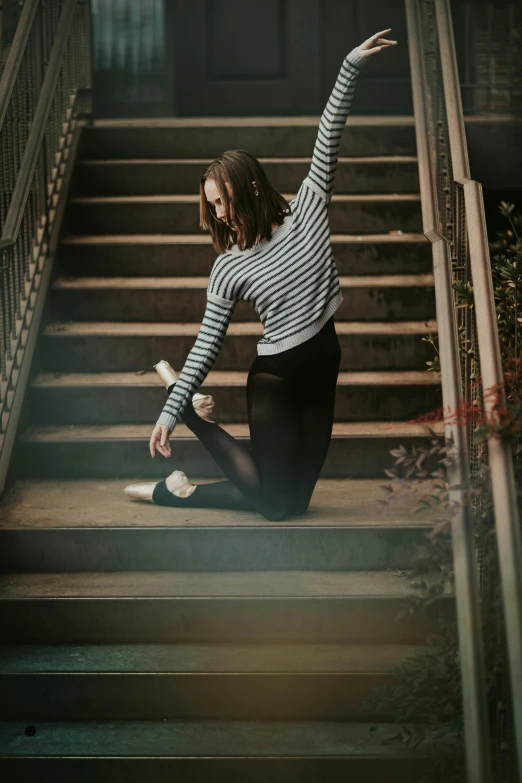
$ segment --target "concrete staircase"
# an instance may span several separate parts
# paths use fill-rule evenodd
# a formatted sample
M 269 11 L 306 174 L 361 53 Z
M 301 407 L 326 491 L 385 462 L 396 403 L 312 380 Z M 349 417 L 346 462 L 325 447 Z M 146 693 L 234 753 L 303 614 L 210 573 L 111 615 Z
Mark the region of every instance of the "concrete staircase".
M 413 126 L 411 118 L 350 118 L 343 141 L 330 217 L 333 244 L 345 300 L 335 318 L 343 353 L 331 449 L 307 515 L 272 524 L 253 513 L 198 509 L 167 509 L 125 501 L 122 491 L 128 479 L 159 477 L 178 467 L 199 481 L 223 476 L 190 431 L 178 424 L 172 438 L 173 460 L 149 459 L 147 442 L 166 395 L 151 367 L 161 357 L 180 369 L 200 327 L 208 275 L 216 253 L 198 228 L 197 183 L 205 163 L 227 148 L 244 147 L 261 158 L 275 187 L 291 198 L 307 172 L 318 118 L 101 122 L 85 131 L 50 303 L 51 318 L 40 339 L 41 370 L 29 390 L 31 425 L 20 435 L 19 452 L 24 475 L 2 502 L 0 601 L 1 650 L 0 763 L 11 781 L 101 781 L 182 780 L 273 781 L 414 781 L 439 757 L 456 752 L 439 741 L 411 750 L 394 741 L 393 708 L 379 714 L 358 709 L 373 687 L 387 678 L 394 665 L 421 648 L 437 614 L 455 612 L 450 592 L 429 610 L 404 611 L 418 589 L 407 576 L 417 556 L 428 550 L 425 525 L 405 509 L 382 512 L 380 485 L 394 446 L 421 442 L 426 432 L 409 420 L 441 404 L 439 379 L 423 370 L 431 352 L 421 337 L 436 330 L 430 247 L 422 234 Z M 263 328 L 249 304 L 239 303 L 221 353 L 203 388 L 215 397 L 217 419 L 231 434 L 249 441 L 244 385 Z

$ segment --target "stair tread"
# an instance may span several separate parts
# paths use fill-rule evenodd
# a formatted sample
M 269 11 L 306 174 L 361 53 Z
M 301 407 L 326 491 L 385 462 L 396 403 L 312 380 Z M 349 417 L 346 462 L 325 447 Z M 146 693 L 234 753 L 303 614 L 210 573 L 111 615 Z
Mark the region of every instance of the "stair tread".
M 320 118 L 319 115 L 279 116 L 208 116 L 156 118 L 152 119 L 142 118 L 120 119 L 98 119 L 94 120 L 91 132 L 97 128 L 150 128 L 201 127 L 205 128 L 222 127 L 247 127 L 272 126 L 276 127 L 297 126 L 311 126 L 316 127 Z M 350 115 L 347 119 L 346 126 L 401 127 L 415 127 L 414 115 L 371 115 Z M 477 119 L 490 120 L 488 116 L 479 115 Z
M 227 528 L 231 527 L 273 529 L 272 525 L 255 512 L 205 508 L 193 508 L 188 516 L 180 509 L 156 506 L 146 502 L 130 502 L 123 492 L 130 480 L 118 479 L 48 479 L 18 480 L 11 492 L 6 492 L 0 500 L 0 530 L 103 528 L 149 529 L 154 528 Z M 414 513 L 411 492 L 402 501 L 398 500 L 383 506 L 384 492 L 382 488 L 385 479 L 321 479 L 317 481 L 309 508 L 305 515 L 292 517 L 276 524 L 278 529 L 307 528 L 335 529 L 339 528 L 406 529 L 427 529 L 436 515 L 433 511 L 428 517 Z M 206 483 L 210 480 L 191 475 L 190 479 L 196 483 Z M 419 493 L 424 488 L 419 484 Z
M 180 644 L 80 644 L 70 645 L 62 644 L 6 645 L 0 647 L 0 674 L 31 673 L 87 673 L 94 672 L 135 674 L 140 673 L 261 673 L 384 673 L 416 653 L 420 653 L 427 648 L 420 645 L 396 644 L 357 645 L 353 644 L 240 644 L 228 643 Z
M 61 244 L 74 245 L 149 244 L 212 244 L 210 236 L 205 234 L 163 234 L 119 234 L 81 235 L 71 234 L 67 235 L 61 240 Z M 330 238 L 332 243 L 353 243 L 357 242 L 394 243 L 420 243 L 427 244 L 429 240 L 421 233 L 405 232 L 398 234 L 383 233 L 365 234 L 343 234 L 339 233 L 331 234 Z
M 415 750 L 405 747 L 403 743 L 383 744 L 383 739 L 395 737 L 404 726 L 391 723 L 360 723 L 341 721 L 223 721 L 203 720 L 113 721 L 64 722 L 38 721 L 38 730 L 34 736 L 25 736 L 26 721 L 0 722 L 0 753 L 3 757 L 10 756 L 141 757 L 266 757 L 290 757 L 311 758 L 324 757 L 419 758 L 443 754 L 453 756 L 457 752 L 448 740 L 428 739 Z
M 71 204 L 108 204 L 115 203 L 128 204 L 143 203 L 147 204 L 164 203 L 190 203 L 199 204 L 200 200 L 199 194 L 173 194 L 169 195 L 149 195 L 89 196 L 77 196 L 69 200 Z M 408 202 L 415 201 L 420 203 L 420 193 L 393 193 L 371 194 L 364 193 L 360 194 L 334 194 L 331 202 L 356 202 L 360 201 L 369 202 Z M 296 197 L 296 193 L 290 194 L 286 193 L 282 196 L 290 202 Z
M 116 336 L 128 335 L 145 336 L 171 336 L 188 335 L 196 337 L 201 326 L 200 322 L 112 322 L 59 322 L 55 321 L 50 323 L 44 330 L 44 335 L 62 336 L 75 335 Z M 424 321 L 398 321 L 384 322 L 370 321 L 366 322 L 344 321 L 335 321 L 337 335 L 354 334 L 394 335 L 415 334 L 428 334 L 437 330 L 436 323 L 433 319 Z M 227 335 L 263 335 L 263 324 L 259 322 L 231 322 L 227 331 Z
M 47 372 L 39 373 L 33 380 L 31 385 L 38 388 L 53 387 L 57 388 L 84 386 L 92 387 L 105 386 L 137 386 L 156 387 L 160 383 L 156 371 L 138 372 L 58 373 Z M 440 374 L 435 372 L 419 371 L 363 371 L 357 372 L 339 371 L 337 386 L 427 386 L 440 385 Z M 219 371 L 211 370 L 206 377 L 203 389 L 209 385 L 232 386 L 245 386 L 248 376 L 248 371 Z
M 36 572 L 0 574 L 0 600 L 34 599 L 101 598 L 107 599 L 130 598 L 164 599 L 219 598 L 242 600 L 246 598 L 301 599 L 380 599 L 384 600 L 403 599 L 419 595 L 418 588 L 407 572 L 387 571 L 341 571 L 331 572 L 311 570 L 276 571 L 192 572 L 157 571 L 73 572 L 44 573 Z M 452 595 L 448 585 L 445 590 L 448 597 Z
M 72 290 L 76 289 L 87 290 L 112 289 L 120 290 L 125 289 L 185 289 L 190 288 L 207 290 L 209 278 L 204 276 L 162 277 L 77 277 L 65 276 L 57 279 L 54 283 L 53 288 L 59 290 Z M 382 288 L 432 286 L 434 285 L 434 279 L 432 274 L 379 275 L 355 276 L 339 276 L 339 282 L 342 287 L 360 288 L 374 286 Z
M 91 167 L 92 166 L 121 165 L 153 165 L 180 164 L 184 165 L 195 164 L 207 165 L 212 162 L 212 158 L 184 158 L 169 157 L 165 158 L 114 158 L 110 159 L 98 158 L 90 158 L 77 161 L 76 165 Z M 361 156 L 338 156 L 338 163 L 389 163 L 416 163 L 418 159 L 416 155 L 385 154 L 383 155 Z M 302 156 L 300 157 L 259 157 L 258 159 L 262 164 L 287 163 L 311 163 L 311 156 Z
M 20 438 L 27 442 L 42 442 L 113 439 L 149 441 L 154 421 L 149 424 L 74 425 L 58 425 L 30 426 Z M 383 421 L 356 422 L 333 422 L 332 438 L 361 437 L 375 438 L 424 437 L 428 434 L 425 423 L 409 422 L 389 422 Z M 236 438 L 249 438 L 249 423 L 220 423 L 221 427 Z M 197 440 L 196 436 L 182 423 L 177 423 L 170 441 L 180 438 Z M 431 427 L 438 431 L 442 431 L 441 422 L 431 423 Z

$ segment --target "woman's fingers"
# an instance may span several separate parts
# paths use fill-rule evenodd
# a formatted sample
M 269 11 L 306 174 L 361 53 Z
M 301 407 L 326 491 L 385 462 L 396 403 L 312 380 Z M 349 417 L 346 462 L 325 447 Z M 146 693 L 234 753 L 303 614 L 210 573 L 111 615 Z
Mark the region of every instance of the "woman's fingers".
M 387 29 L 375 34 L 369 38 L 364 41 L 359 47 L 361 49 L 365 49 L 372 48 L 375 44 L 376 39 L 390 32 L 391 28 Z
M 157 424 L 153 429 L 149 444 L 150 456 L 154 458 L 157 450 L 164 457 L 168 457 L 172 456 L 169 440 L 169 429 L 161 424 Z
M 164 456 L 169 457 L 171 456 L 171 450 L 169 440 L 169 429 L 165 426 L 161 426 L 161 430 L 160 447 L 162 450 L 161 452 Z
M 156 425 L 152 433 L 149 446 L 151 457 L 155 457 L 156 450 L 165 457 L 167 458 L 171 456 L 171 449 L 169 441 L 169 432 L 168 428 L 162 425 Z
M 150 440 L 149 446 L 151 457 L 154 458 L 155 456 L 156 446 L 158 438 L 159 433 L 158 432 L 158 427 L 155 427 L 152 433 Z
M 398 43 L 396 41 L 392 41 L 386 44 L 381 44 L 372 48 L 368 49 L 361 50 L 359 46 L 361 56 L 366 58 L 374 54 L 379 52 L 384 49 L 391 47 L 389 46 L 394 46 Z
M 161 453 L 168 459 L 171 455 L 171 450 L 170 445 L 167 441 L 167 443 L 165 446 L 161 445 L 160 448 L 162 449 Z
M 163 455 L 161 456 L 167 457 L 168 455 L 166 448 L 159 443 L 157 441 L 156 446 L 156 448 L 159 453 Z
M 386 29 L 381 31 L 375 34 L 371 37 L 367 39 L 369 42 L 374 41 L 381 37 L 390 32 L 392 28 L 388 28 Z
M 380 51 L 381 48 L 387 48 L 398 43 L 395 41 L 381 37 L 383 36 L 391 31 L 391 27 L 386 29 L 377 33 L 362 43 L 358 48 L 364 52 L 372 53 L 376 51 Z

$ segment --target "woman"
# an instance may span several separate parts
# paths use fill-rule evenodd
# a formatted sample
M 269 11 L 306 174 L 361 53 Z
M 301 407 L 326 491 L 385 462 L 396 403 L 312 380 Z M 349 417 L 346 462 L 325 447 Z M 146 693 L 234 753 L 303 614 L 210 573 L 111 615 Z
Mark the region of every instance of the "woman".
M 277 521 L 306 511 L 327 453 L 332 431 L 336 386 L 341 355 L 333 315 L 343 300 L 330 242 L 327 209 L 332 193 L 341 135 L 349 112 L 357 77 L 368 57 L 398 43 L 384 38 L 391 27 L 369 38 L 346 56 L 321 119 L 310 169 L 295 198 L 289 203 L 272 188 L 257 158 L 242 150 L 229 151 L 213 162 L 201 177 L 201 227 L 209 229 L 218 255 L 209 278 L 206 309 L 198 336 L 150 438 L 150 453 L 171 457 L 169 437 L 179 419 L 196 435 L 216 461 L 228 479 L 214 483 L 193 485 L 179 469 L 157 485 L 142 485 L 141 494 L 132 486 L 125 491 L 132 496 L 147 496 L 159 505 L 245 509 L 256 510 L 269 520 Z M 251 451 L 215 423 L 206 420 L 196 412 L 190 401 L 216 361 L 236 304 L 241 298 L 250 302 L 259 314 L 265 330 L 247 379 L 247 401 Z

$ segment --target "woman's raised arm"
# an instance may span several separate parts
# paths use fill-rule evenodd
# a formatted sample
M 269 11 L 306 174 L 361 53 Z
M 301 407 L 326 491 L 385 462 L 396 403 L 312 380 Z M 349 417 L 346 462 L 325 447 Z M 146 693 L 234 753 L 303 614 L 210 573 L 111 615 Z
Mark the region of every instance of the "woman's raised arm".
M 340 141 L 352 103 L 357 78 L 369 56 L 398 43 L 381 37 L 391 31 L 391 27 L 376 34 L 354 49 L 346 56 L 342 64 L 334 87 L 321 117 L 316 142 L 313 150 L 311 168 L 304 182 L 328 202 L 331 198 L 339 153 Z

